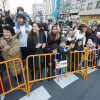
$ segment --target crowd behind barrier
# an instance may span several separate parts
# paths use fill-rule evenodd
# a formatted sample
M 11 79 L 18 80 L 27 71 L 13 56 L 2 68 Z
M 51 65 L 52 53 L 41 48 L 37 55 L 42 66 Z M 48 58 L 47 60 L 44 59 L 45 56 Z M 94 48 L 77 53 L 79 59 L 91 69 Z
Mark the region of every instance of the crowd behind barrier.
M 89 69 L 99 66 L 99 62 L 100 56 L 99 57 L 100 49 L 100 23 L 96 22 L 96 21 L 83 24 L 81 23 L 80 19 L 74 19 L 66 20 L 65 22 L 61 21 L 57 21 L 56 19 L 48 19 L 48 20 L 47 24 L 43 19 L 42 12 L 40 11 L 39 10 L 33 19 L 33 23 L 32 21 L 28 14 L 26 13 L 22 7 L 18 7 L 15 15 L 9 13 L 9 15 L 5 14 L 0 10 L 0 62 L 0 94 L 1 92 L 0 97 L 13 91 L 17 89 L 20 89 L 26 92 L 29 97 L 30 93 L 30 90 L 33 83 L 39 81 L 47 79 L 50 81 L 51 80 L 55 77 L 58 77 L 58 82 L 59 80 L 59 76 L 63 75 L 67 78 L 67 74 L 76 73 L 80 73 L 84 78 L 85 80 L 87 77 L 87 73 L 88 69 Z M 5 74 L 8 80 L 9 90 L 6 90 L 6 88 L 4 85 L 4 74 Z M 25 70 L 27 70 L 27 82 L 25 76 L 25 75 Z M 11 85 L 14 80 L 17 85 L 13 86 Z M 31 78 L 30 80 L 29 73 L 31 73 Z M 11 79 L 10 77 L 14 78 L 13 79 L 13 81 Z M 26 86 L 26 81 L 28 84 Z
M 56 77 L 58 77 L 58 81 L 60 80 L 60 76 L 65 76 L 66 78 L 68 74 L 77 73 L 81 74 L 84 78 L 84 81 L 87 77 L 87 73 L 89 69 L 94 68 L 98 66 L 100 66 L 99 60 L 100 56 L 99 52 L 100 52 L 99 48 L 98 50 L 97 48 L 96 50 L 89 51 L 91 50 L 83 51 L 78 51 L 70 52 L 70 66 L 68 66 L 68 54 L 66 54 L 66 59 L 64 60 L 62 60 L 62 55 L 60 53 L 54 54 L 55 53 L 43 54 L 31 55 L 27 57 L 26 62 L 26 68 L 24 69 L 23 65 L 22 60 L 18 58 L 9 60 L 7 61 L 0 62 L 0 65 L 4 64 L 5 66 L 5 72 L 7 76 L 9 88 L 7 91 L 5 86 L 4 88 L 3 82 L 1 76 L 0 79 L 0 85 L 2 89 L 2 95 L 1 93 L 0 97 L 11 92 L 16 90 L 19 89 L 23 90 L 27 95 L 28 96 L 30 95 L 30 91 L 32 86 L 34 83 L 39 81 L 46 80 L 46 79 L 50 81 L 51 80 Z M 14 87 L 12 83 L 11 76 L 12 76 L 10 72 L 9 73 L 8 65 L 11 61 L 13 66 L 14 64 L 14 68 L 16 80 L 16 84 Z M 15 62 L 18 60 L 20 62 L 22 74 L 21 80 L 24 80 L 20 82 L 19 82 L 17 70 L 16 72 L 16 66 Z M 52 57 L 53 55 L 56 60 L 58 55 L 60 57 L 60 61 L 56 61 L 55 59 L 55 63 L 54 67 L 53 65 L 48 66 L 48 57 L 49 59 L 50 57 L 49 61 L 50 60 L 49 62 L 53 63 L 52 61 Z M 44 57 L 44 68 L 43 66 L 44 71 L 42 73 L 41 70 L 41 57 Z M 30 64 L 30 58 L 32 58 L 33 62 L 32 67 L 33 65 L 32 70 L 28 70 L 30 69 L 29 62 Z M 35 65 L 35 61 L 38 56 L 39 64 L 39 68 Z M 27 79 L 25 76 L 25 70 L 27 70 Z M 32 71 L 33 69 L 33 73 L 31 75 L 31 77 L 29 77 L 29 73 L 31 73 Z M 39 76 L 36 74 L 39 73 Z M 27 88 L 28 86 L 28 90 Z

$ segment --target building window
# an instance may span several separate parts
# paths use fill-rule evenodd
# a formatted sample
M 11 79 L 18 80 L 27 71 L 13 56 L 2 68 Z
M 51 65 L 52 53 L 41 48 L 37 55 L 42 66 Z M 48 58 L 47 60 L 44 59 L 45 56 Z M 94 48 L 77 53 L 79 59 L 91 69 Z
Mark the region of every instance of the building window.
M 96 8 L 100 8 L 100 1 L 97 1 L 97 3 Z
M 81 0 L 76 0 L 79 1 Z
M 67 9 L 66 12 L 69 13 L 70 11 L 70 9 Z
M 88 11 L 90 9 L 92 9 L 93 3 L 92 1 L 92 3 L 88 3 L 88 8 L 87 6 Z
M 76 9 L 78 9 L 80 5 L 78 2 L 76 5 Z
M 71 9 L 74 9 L 75 8 L 75 4 L 72 4 Z
M 85 9 L 85 4 L 81 5 L 80 9 L 81 11 Z
M 82 0 L 82 2 L 86 2 L 86 0 Z

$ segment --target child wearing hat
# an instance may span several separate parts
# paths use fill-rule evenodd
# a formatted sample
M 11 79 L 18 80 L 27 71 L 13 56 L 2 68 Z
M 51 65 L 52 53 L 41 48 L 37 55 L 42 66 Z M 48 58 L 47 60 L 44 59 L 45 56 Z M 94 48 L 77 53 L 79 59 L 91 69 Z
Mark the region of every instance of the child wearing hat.
M 82 63 L 81 57 L 82 53 L 83 52 L 78 52 L 80 53 L 76 52 L 75 55 L 75 68 L 79 70 L 80 63 Z M 77 40 L 75 46 L 75 51 L 83 51 L 84 50 L 83 47 L 83 40 L 81 38 Z
M 88 39 L 86 46 L 87 46 L 89 51 L 88 52 L 88 61 L 89 63 L 90 61 L 89 66 L 91 66 L 93 62 L 94 65 L 95 61 L 97 65 L 98 54 L 97 56 L 96 45 L 91 39 Z M 93 66 L 92 65 L 92 67 L 93 67 Z

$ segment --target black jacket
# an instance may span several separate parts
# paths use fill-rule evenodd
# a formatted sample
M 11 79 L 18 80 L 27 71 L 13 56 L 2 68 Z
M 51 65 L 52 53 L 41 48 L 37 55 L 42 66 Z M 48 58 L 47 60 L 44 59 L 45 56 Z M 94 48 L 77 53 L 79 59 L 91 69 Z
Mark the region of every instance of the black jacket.
M 50 38 L 48 34 L 47 41 L 48 45 L 51 46 L 54 44 L 55 44 L 59 45 L 61 40 L 61 35 L 58 40 L 55 40 L 53 37 L 53 40 L 50 40 Z
M 5 23 L 0 19 L 0 33 L 2 33 L 2 24 L 9 24 L 8 23 L 6 19 L 5 22 Z
M 39 48 L 35 48 L 38 42 L 40 42 L 40 43 L 46 43 L 46 38 L 45 35 L 43 31 L 40 32 L 39 37 L 41 38 L 39 40 L 37 40 L 37 38 L 35 38 L 35 36 L 33 35 L 33 40 L 32 40 L 33 42 L 32 43 L 27 42 L 27 45 L 29 50 L 29 56 L 30 54 L 41 54 L 44 53 L 44 49 L 42 49 L 42 47 Z M 43 41 L 40 41 L 43 38 Z M 37 43 L 35 43 L 36 41 Z M 37 41 L 39 41 L 37 42 Z
M 15 26 L 15 22 L 14 24 L 13 19 L 10 18 L 10 16 L 6 18 L 6 20 L 10 26 L 11 25 L 13 28 Z
M 5 69 L 5 65 L 4 64 L 0 64 L 0 76 L 2 77 L 3 76 L 3 72 Z M 4 61 L 0 53 L 0 62 Z

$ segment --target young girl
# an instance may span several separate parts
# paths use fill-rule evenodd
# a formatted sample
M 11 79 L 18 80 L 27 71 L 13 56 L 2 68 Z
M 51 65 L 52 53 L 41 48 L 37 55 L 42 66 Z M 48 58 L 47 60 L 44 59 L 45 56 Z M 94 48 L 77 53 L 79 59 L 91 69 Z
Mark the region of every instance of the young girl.
M 66 35 L 65 38 L 66 36 L 67 45 L 69 45 L 70 41 L 73 40 L 74 40 L 73 31 L 71 28 L 70 30 L 68 30 Z
M 96 44 L 91 41 L 93 40 L 89 39 L 88 40 L 86 46 L 87 46 L 89 51 L 88 52 L 88 58 L 89 66 L 93 65 L 94 65 L 95 61 L 97 65 L 97 60 L 98 58 L 96 48 Z M 93 67 L 94 66 L 92 66 L 92 67 Z
M 80 52 L 79 53 L 75 53 L 75 68 L 77 69 L 78 68 L 79 69 L 78 65 L 79 66 L 80 66 L 80 62 L 82 62 L 81 59 L 81 57 L 82 53 Z M 75 49 L 75 51 L 79 51 L 83 51 L 83 40 L 82 39 L 78 39 L 76 42 Z

